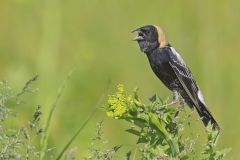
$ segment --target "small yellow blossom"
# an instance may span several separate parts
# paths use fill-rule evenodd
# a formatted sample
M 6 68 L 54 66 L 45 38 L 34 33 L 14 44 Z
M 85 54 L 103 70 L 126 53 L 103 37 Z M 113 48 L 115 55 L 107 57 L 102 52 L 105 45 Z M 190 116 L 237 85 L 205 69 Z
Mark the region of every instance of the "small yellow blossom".
M 123 93 L 124 91 L 124 85 L 122 84 L 118 84 L 117 88 L 119 93 Z
M 109 107 L 107 113 L 108 116 L 114 118 L 118 119 L 119 118 L 123 116 L 123 114 L 127 112 L 127 106 L 126 95 L 124 93 L 124 86 L 121 84 L 120 83 L 117 87 L 117 91 L 115 95 L 109 95 L 108 103 Z
M 113 112 L 111 111 L 107 111 L 109 112 L 106 112 L 108 117 L 109 117 L 113 118 Z

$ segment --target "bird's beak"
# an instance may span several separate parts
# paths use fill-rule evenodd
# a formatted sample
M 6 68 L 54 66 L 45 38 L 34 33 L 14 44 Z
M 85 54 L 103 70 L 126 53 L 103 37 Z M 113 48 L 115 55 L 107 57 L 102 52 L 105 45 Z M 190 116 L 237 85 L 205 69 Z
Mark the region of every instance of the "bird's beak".
M 140 28 L 133 30 L 132 33 L 136 32 L 139 34 L 132 40 L 135 41 L 139 41 L 144 40 L 143 34 Z

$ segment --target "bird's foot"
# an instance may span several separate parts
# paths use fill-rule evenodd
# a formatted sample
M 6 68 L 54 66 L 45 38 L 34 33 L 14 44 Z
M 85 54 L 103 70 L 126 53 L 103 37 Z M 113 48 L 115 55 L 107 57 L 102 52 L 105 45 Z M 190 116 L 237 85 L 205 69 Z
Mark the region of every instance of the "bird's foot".
M 161 109 L 171 105 L 173 105 L 177 103 L 178 103 L 180 97 L 179 96 L 178 92 L 177 91 L 173 91 L 173 100 L 172 101 L 165 104 L 162 104 L 156 107 L 156 110 L 161 110 Z
M 157 106 L 157 109 L 161 109 L 166 107 L 172 105 L 176 104 L 178 101 L 179 100 L 172 100 L 172 101 L 165 104 L 164 104 Z

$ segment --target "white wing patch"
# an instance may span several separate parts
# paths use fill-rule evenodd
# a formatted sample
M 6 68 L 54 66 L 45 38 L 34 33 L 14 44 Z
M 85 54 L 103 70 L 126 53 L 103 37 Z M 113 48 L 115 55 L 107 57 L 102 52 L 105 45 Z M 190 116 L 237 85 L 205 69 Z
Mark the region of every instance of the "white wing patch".
M 171 50 L 174 55 L 176 55 L 176 56 L 181 63 L 181 65 L 184 65 L 185 67 L 185 62 L 184 61 L 180 55 L 175 49 L 176 48 L 170 47 Z
M 191 73 L 188 69 L 188 68 L 185 63 L 183 59 L 180 55 L 175 49 L 176 48 L 170 47 L 171 50 L 174 56 L 177 56 L 173 58 L 172 57 L 173 64 L 170 62 L 171 67 L 176 71 L 179 73 L 177 74 L 178 78 L 185 89 L 185 90 L 190 97 L 196 107 L 198 106 L 196 99 L 199 99 L 206 107 L 206 104 L 204 100 L 204 98 L 199 88 L 195 83 L 194 79 Z M 197 96 L 196 94 L 192 95 L 189 90 L 185 83 L 183 81 L 181 77 L 179 78 L 179 75 L 183 76 L 191 80 L 191 86 L 195 93 L 197 92 Z M 179 66 L 182 67 L 183 70 L 179 69 L 178 67 Z M 178 66 L 176 66 L 177 64 Z
M 199 100 L 205 105 L 206 105 L 204 99 L 204 98 L 200 90 L 198 90 L 198 94 L 197 92 Z
M 176 61 L 173 57 L 172 61 L 177 64 L 181 66 L 186 69 L 185 72 L 184 74 L 184 72 L 179 70 L 176 66 L 170 65 L 173 67 L 178 70 L 179 74 L 180 74 L 185 77 L 192 79 L 193 78 L 191 74 L 192 73 L 189 73 L 188 69 L 183 59 L 180 55 L 175 49 L 176 48 L 170 47 L 171 50 L 174 55 L 175 55 L 177 59 Z

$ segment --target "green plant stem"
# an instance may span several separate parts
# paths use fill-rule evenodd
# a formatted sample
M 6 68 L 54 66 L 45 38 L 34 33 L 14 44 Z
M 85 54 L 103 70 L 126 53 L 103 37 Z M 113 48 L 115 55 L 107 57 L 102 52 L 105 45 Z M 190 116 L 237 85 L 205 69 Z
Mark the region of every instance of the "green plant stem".
M 95 107 L 91 114 L 88 117 L 85 121 L 80 127 L 77 131 L 68 142 L 57 157 L 56 160 L 60 160 L 65 152 L 69 147 L 72 143 L 77 137 L 84 128 L 88 123 L 90 119 L 94 116 L 99 107 L 99 106 L 103 100 L 107 93 L 109 89 L 110 83 L 110 81 L 108 81 L 107 85 L 106 90 L 102 95 Z
M 165 126 L 160 125 L 162 124 L 160 123 L 158 118 L 155 114 L 149 113 L 150 119 L 152 123 L 153 124 L 154 124 L 156 128 L 157 128 L 159 132 L 164 138 L 167 142 L 171 149 L 172 157 L 175 158 L 176 158 L 176 157 L 179 152 L 178 148 L 175 143 L 174 141 L 164 127 Z
M 71 76 L 73 71 L 70 71 L 68 75 L 59 89 L 55 101 L 52 106 L 47 120 L 46 123 L 45 127 L 45 131 L 41 139 L 41 143 L 40 144 L 41 148 L 40 155 L 40 160 L 43 160 L 45 156 L 45 153 L 47 149 L 48 137 L 48 133 L 51 122 L 52 117 L 55 110 L 57 106 L 57 104 L 62 95 L 64 89 L 65 89 L 67 81 L 68 81 Z
M 99 107 L 96 107 L 85 121 L 73 136 L 68 142 L 60 153 L 56 159 L 56 160 L 60 160 L 63 155 L 65 152 L 69 147 L 72 143 L 77 137 L 79 134 L 84 128 L 88 123 L 91 118 L 93 117 L 96 112 L 98 108 Z
M 133 158 L 132 160 L 135 160 L 136 159 L 137 147 L 134 151 Z

